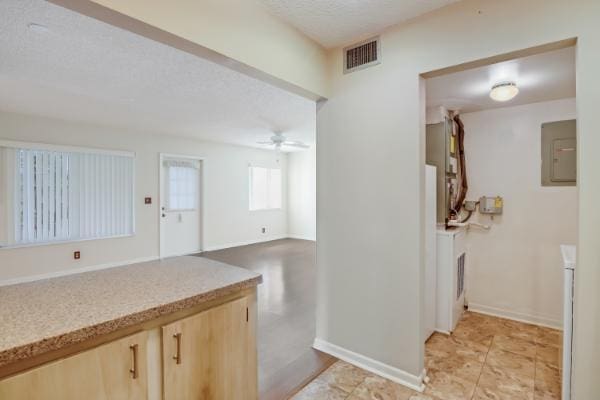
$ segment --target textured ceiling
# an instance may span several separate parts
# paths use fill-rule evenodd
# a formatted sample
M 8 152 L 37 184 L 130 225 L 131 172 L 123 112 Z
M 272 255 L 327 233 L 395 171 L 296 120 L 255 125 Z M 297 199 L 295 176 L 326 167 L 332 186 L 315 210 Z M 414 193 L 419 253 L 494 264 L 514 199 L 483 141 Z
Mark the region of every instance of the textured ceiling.
M 268 130 L 283 130 L 289 139 L 315 143 L 315 103 L 232 70 L 41 0 L 1 0 L 0 6 L 0 109 L 4 110 L 136 129 L 258 147 L 255 142 L 267 140 L 273 134 Z M 47 33 L 28 28 L 31 22 L 49 27 Z
M 576 95 L 575 47 L 563 49 L 518 59 L 432 78 L 426 81 L 427 108 L 443 106 L 449 109 L 462 111 L 463 113 L 495 108 L 526 104 L 572 97 Z M 519 88 L 519 94 L 513 99 L 507 102 L 497 102 L 490 99 L 489 93 L 493 85 L 505 81 L 514 81 Z
M 355 40 L 380 33 L 383 29 L 454 2 L 459 0 L 259 0 L 275 15 L 290 23 L 298 29 L 327 48 L 350 44 Z

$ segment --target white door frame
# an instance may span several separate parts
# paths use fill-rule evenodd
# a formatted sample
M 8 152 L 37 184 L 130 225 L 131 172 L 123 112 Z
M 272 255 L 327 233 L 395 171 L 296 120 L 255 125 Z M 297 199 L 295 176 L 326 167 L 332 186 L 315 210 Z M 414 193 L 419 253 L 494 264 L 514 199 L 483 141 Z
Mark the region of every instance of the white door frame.
M 200 234 L 200 240 L 198 252 L 202 252 L 204 249 L 205 231 L 205 195 L 204 187 L 205 167 L 205 158 L 199 156 L 165 153 L 159 153 L 159 168 L 158 172 L 159 176 L 158 210 L 159 232 L 159 258 L 165 258 L 163 247 L 165 242 L 163 236 L 163 219 L 162 215 L 163 211 L 163 201 L 167 200 L 162 198 L 163 196 L 163 191 L 165 183 L 162 175 L 163 162 L 165 158 L 174 158 L 194 160 L 199 161 L 201 166 L 200 171 L 199 195 Z

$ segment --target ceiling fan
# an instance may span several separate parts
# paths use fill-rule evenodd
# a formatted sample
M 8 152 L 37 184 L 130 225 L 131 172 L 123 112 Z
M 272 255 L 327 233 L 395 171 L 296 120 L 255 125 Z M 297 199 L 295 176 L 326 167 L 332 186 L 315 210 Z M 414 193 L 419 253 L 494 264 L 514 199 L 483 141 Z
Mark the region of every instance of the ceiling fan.
M 282 146 L 299 148 L 306 149 L 310 147 L 310 146 L 300 141 L 290 141 L 284 136 L 282 132 L 274 132 L 273 136 L 270 137 L 270 141 L 257 142 L 258 144 L 274 146 L 275 150 L 281 150 Z

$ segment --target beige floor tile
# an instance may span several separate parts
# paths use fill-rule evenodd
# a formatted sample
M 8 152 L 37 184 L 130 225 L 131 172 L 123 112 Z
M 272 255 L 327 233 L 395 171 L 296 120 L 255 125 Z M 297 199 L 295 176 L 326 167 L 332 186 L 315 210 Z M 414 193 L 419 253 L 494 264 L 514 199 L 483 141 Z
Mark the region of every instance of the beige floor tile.
M 463 400 L 471 398 L 475 389 L 476 384 L 444 372 L 436 372 L 438 371 L 430 373 L 430 382 L 426 385 L 425 394 L 441 400 Z
M 463 379 L 476 383 L 479 378 L 481 371 L 483 367 L 483 363 L 478 361 L 460 356 L 455 356 L 453 357 L 444 357 L 440 358 L 436 357 L 428 357 L 426 360 L 426 367 L 428 371 L 433 372 L 438 371 L 445 372 Z
M 348 400 L 408 400 L 412 395 L 416 394 L 416 392 L 406 387 L 377 376 L 369 376 L 352 392 L 348 398 Z
M 371 375 L 370 373 L 343 361 L 338 361 L 319 376 L 315 381 L 321 381 L 330 387 L 338 389 L 348 394 L 352 392 L 359 384 L 363 382 L 366 377 Z
M 558 367 L 559 365 L 559 348 L 555 346 L 538 343 L 537 346 L 536 358 L 544 362 L 553 366 Z
M 539 327 L 538 334 L 536 339 L 537 343 L 556 346 L 562 346 L 561 337 L 561 331 L 545 327 Z
M 534 358 L 536 355 L 536 345 L 534 341 L 527 340 L 511 336 L 503 335 L 496 335 L 493 340 L 491 348 L 494 349 L 496 348 L 502 350 Z
M 485 346 L 490 346 L 494 335 L 494 331 L 492 327 L 487 327 L 484 325 L 479 326 L 475 325 L 471 326 L 466 324 L 461 324 L 459 323 L 456 329 L 452 332 L 452 336 L 460 339 L 467 340 L 474 342 L 479 343 Z
M 505 370 L 487 365 L 484 367 L 475 392 L 476 398 L 488 400 L 533 400 L 534 382 L 533 378 L 514 373 L 509 370 Z
M 427 355 L 435 358 L 452 357 L 458 356 L 482 362 L 484 361 L 488 350 L 488 346 L 475 342 L 451 336 L 435 333 L 428 341 L 425 347 Z
M 429 395 L 427 395 L 423 393 L 416 393 L 412 395 L 411 395 L 408 400 L 441 400 Z
M 492 348 L 489 352 L 486 359 L 486 364 L 492 367 L 506 370 L 512 373 L 521 375 L 530 378 L 534 378 L 535 374 L 535 359 L 533 358 Z
M 535 382 L 535 388 L 539 395 L 551 398 L 554 396 L 559 398 L 561 391 L 561 374 L 558 368 L 547 363 L 538 360 L 536 363 Z
M 561 400 L 561 394 L 560 390 L 556 391 L 553 391 L 543 390 L 536 387 L 534 393 L 534 400 Z
M 434 334 L 425 345 L 426 354 L 425 361 L 430 381 L 426 386 L 425 393 L 418 393 L 343 362 L 336 363 L 295 396 L 293 400 L 336 400 L 340 399 L 361 400 L 560 400 L 560 374 L 558 363 L 560 332 L 513 321 L 467 312 L 452 335 Z
M 348 398 L 348 393 L 330 385 L 325 381 L 317 379 L 313 381 L 296 394 L 291 400 L 342 400 Z

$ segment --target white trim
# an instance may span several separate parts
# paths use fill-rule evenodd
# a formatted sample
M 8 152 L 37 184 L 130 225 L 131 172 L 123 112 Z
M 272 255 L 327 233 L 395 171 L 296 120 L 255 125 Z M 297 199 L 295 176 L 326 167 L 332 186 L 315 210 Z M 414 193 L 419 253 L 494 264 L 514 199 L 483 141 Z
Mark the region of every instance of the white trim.
M 19 244 L 0 245 L 0 252 L 4 250 L 8 250 L 24 248 L 45 246 L 58 245 L 99 240 L 113 239 L 128 238 L 135 237 L 135 229 L 132 234 L 128 234 L 108 236 L 85 238 L 71 239 L 51 241 L 29 243 Z
M 474 312 L 499 317 L 516 321 L 553 328 L 554 329 L 563 330 L 563 325 L 562 320 L 544 316 L 531 314 L 527 314 L 493 307 L 478 304 L 469 302 L 468 306 L 468 310 Z
M 129 157 L 135 158 L 136 153 L 131 151 L 114 150 L 93 148 L 75 146 L 65 145 L 59 145 L 44 143 L 28 142 L 18 141 L 0 140 L 0 147 L 19 148 L 35 150 L 45 150 L 52 151 L 71 152 L 93 154 L 98 154 L 118 156 Z
M 416 376 L 399 369 L 341 347 L 330 343 L 321 339 L 316 338 L 313 344 L 313 348 L 323 352 L 375 374 L 422 393 L 425 387 L 423 383 L 424 376 L 423 371 L 420 376 Z
M 316 241 L 316 238 L 311 236 L 297 235 L 292 234 L 288 234 L 288 236 L 287 237 L 291 239 L 295 239 L 311 241 Z
M 286 233 L 281 235 L 275 235 L 253 240 L 246 241 L 234 243 L 220 244 L 222 245 L 206 246 L 203 251 L 214 251 L 219 250 L 248 245 L 261 243 L 268 242 L 276 240 L 285 239 L 289 237 Z
M 113 262 L 90 266 L 66 270 L 57 271 L 48 273 L 15 278 L 3 280 L 0 281 L 0 287 L 3 286 L 18 284 L 59 277 L 94 271 L 118 267 L 139 263 L 157 260 L 158 256 L 152 256 L 148 257 L 142 257 L 123 262 Z

